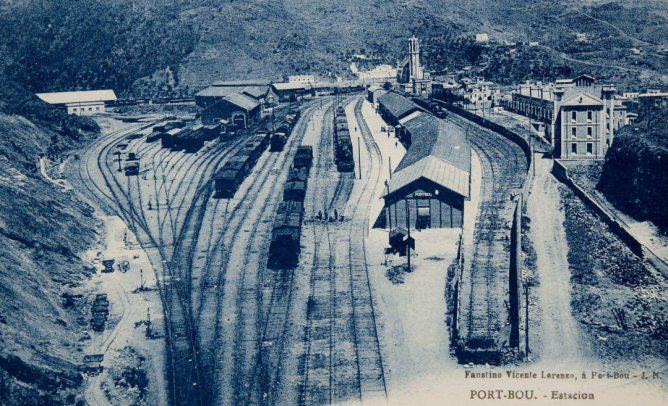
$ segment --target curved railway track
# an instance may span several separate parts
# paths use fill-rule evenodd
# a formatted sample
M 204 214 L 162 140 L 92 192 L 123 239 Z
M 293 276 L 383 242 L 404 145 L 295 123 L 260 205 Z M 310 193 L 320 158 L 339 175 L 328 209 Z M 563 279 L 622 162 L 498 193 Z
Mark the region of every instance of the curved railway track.
M 509 261 L 509 231 L 515 206 L 512 197 L 521 192 L 526 176 L 527 161 L 525 155 L 518 145 L 501 135 L 481 127 L 455 114 L 449 114 L 447 119 L 466 131 L 472 147 L 480 158 L 483 180 L 481 185 L 479 207 L 474 230 L 473 242 L 465 271 L 469 276 L 464 278 L 461 287 L 462 296 L 466 298 L 462 304 L 467 314 L 466 319 L 459 322 L 467 326 L 466 339 L 484 338 L 493 339 L 505 323 L 505 313 L 501 315 L 506 287 L 501 283 L 502 275 L 507 274 Z

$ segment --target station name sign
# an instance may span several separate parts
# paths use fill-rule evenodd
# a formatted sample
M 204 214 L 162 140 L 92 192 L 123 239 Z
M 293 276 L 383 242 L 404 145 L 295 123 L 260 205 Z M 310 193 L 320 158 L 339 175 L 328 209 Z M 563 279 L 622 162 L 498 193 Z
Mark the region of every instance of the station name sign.
M 414 197 L 417 198 L 425 198 L 432 197 L 432 193 L 416 193 L 418 192 L 414 193 Z

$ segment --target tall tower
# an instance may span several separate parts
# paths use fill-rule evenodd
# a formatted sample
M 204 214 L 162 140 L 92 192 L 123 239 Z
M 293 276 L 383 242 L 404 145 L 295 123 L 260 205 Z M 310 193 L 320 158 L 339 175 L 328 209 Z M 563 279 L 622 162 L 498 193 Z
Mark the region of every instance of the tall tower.
M 419 43 L 417 38 L 414 36 L 409 39 L 409 52 L 410 62 L 409 71 L 411 80 L 422 80 L 422 73 L 420 65 L 419 56 Z

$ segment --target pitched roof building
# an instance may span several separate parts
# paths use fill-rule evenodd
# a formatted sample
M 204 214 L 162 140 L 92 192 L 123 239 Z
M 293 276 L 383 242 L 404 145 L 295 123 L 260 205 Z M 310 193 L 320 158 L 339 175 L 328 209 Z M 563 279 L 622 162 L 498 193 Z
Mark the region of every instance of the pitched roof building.
M 463 220 L 464 201 L 470 197 L 470 182 L 471 148 L 466 136 L 461 129 L 453 125 L 424 112 L 420 112 L 403 124 L 411 140 L 411 144 L 406 154 L 395 170 L 383 195 L 386 208 L 377 222 L 377 226 L 392 230 L 398 227 L 407 227 L 410 218 L 410 228 L 457 228 L 462 226 Z
M 50 93 L 39 93 L 35 95 L 47 103 L 64 107 L 68 114 L 83 115 L 91 115 L 105 112 L 106 103 L 113 102 L 117 100 L 116 96 L 113 90 L 95 90 L 91 91 L 60 92 Z

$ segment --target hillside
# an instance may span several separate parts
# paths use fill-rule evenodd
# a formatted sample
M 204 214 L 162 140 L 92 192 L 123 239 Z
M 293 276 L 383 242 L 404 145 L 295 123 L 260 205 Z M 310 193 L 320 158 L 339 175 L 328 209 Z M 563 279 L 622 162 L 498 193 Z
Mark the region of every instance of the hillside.
M 424 65 L 436 73 L 460 68 L 468 64 L 478 65 L 480 73 L 503 83 L 513 83 L 527 78 L 546 79 L 584 71 L 631 87 L 668 80 L 668 58 L 658 54 L 659 47 L 668 45 L 668 7 L 665 2 L 578 1 L 514 0 L 500 2 L 489 0 L 390 0 L 333 2 L 298 0 L 250 0 L 246 1 L 180 0 L 165 4 L 156 0 L 94 0 L 84 3 L 73 0 L 54 2 L 27 0 L 6 4 L 0 11 L 0 67 L 9 79 L 32 91 L 44 91 L 112 87 L 122 96 L 191 93 L 217 80 L 255 78 L 279 80 L 288 74 L 312 73 L 321 78 L 349 74 L 348 66 L 353 54 L 364 53 L 375 63 L 395 63 L 405 55 L 406 39 L 414 34 L 422 39 Z M 540 47 L 529 52 L 508 53 L 493 46 L 488 47 L 472 44 L 472 33 L 487 32 L 493 40 L 540 41 Z M 574 44 L 574 33 L 586 33 L 588 44 Z M 632 55 L 631 47 L 641 48 L 642 56 Z
M 668 159 L 668 121 L 665 110 L 654 110 L 645 119 L 636 125 L 623 128 L 616 137 L 607 155 L 598 187 L 606 196 L 613 203 L 623 211 L 631 215 L 640 221 L 652 221 L 665 232 L 668 232 L 668 214 L 664 208 L 668 193 L 668 167 L 665 163 Z
M 0 405 L 73 405 L 82 387 L 83 379 L 78 366 L 82 364 L 82 331 L 88 329 L 88 317 L 86 305 L 87 292 L 83 285 L 91 273 L 77 255 L 95 242 L 94 222 L 89 208 L 44 179 L 37 168 L 37 157 L 59 149 L 70 148 L 75 141 L 70 138 L 42 130 L 22 117 L 0 114 L 0 259 L 0 291 L 3 299 L 0 303 Z

